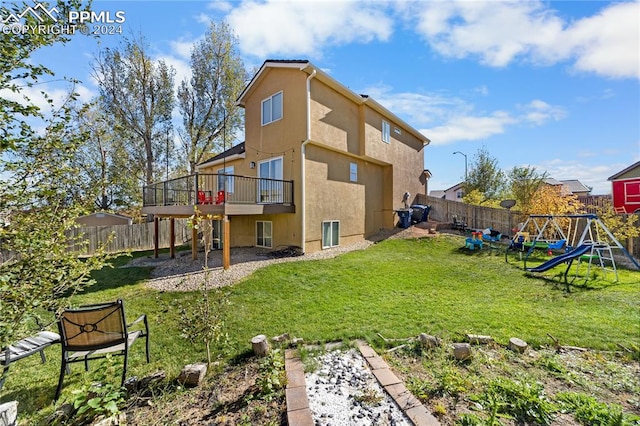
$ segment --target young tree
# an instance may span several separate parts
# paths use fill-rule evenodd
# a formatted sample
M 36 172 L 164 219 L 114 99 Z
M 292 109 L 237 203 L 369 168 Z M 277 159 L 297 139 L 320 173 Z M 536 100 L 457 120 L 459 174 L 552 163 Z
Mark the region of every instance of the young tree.
M 171 114 L 174 106 L 173 88 L 175 71 L 162 60 L 155 61 L 147 54 L 148 46 L 143 37 L 131 40 L 125 39 L 120 49 L 104 49 L 96 59 L 93 68 L 93 75 L 100 85 L 100 101 L 105 112 L 112 117 L 115 131 L 122 139 L 132 144 L 130 154 L 133 165 L 142 160 L 144 164 L 145 183 L 152 183 L 162 174 L 158 162 L 165 151 L 165 138 L 172 130 Z
M 194 173 L 196 164 L 202 161 L 212 152 L 222 152 L 227 142 L 233 139 L 235 133 L 242 126 L 242 116 L 239 108 L 235 102 L 242 90 L 247 79 L 247 73 L 237 48 L 237 39 L 232 30 L 226 23 L 217 24 L 212 22 L 203 40 L 196 43 L 191 54 L 192 77 L 181 82 L 177 94 L 179 109 L 183 119 L 183 128 L 180 132 L 183 152 L 189 163 L 189 172 Z
M 576 214 L 582 210 L 583 204 L 578 200 L 578 196 L 573 194 L 565 194 L 560 186 L 555 186 L 543 184 L 538 189 L 533 195 L 529 204 L 527 210 L 522 210 L 524 214 L 559 215 Z
M 505 177 L 503 172 L 499 169 L 497 159 L 491 157 L 485 148 L 482 148 L 476 153 L 465 183 L 465 192 L 469 193 L 476 190 L 484 194 L 484 199 L 495 199 L 505 186 Z
M 78 173 L 71 165 L 76 148 L 85 135 L 70 126 L 73 92 L 63 106 L 57 106 L 43 93 L 53 112 L 46 113 L 24 95 L 23 88 L 42 82 L 46 75 L 55 78 L 53 71 L 31 60 L 32 54 L 39 49 L 68 41 L 68 37 L 42 32 L 19 34 L 1 32 L 0 40 L 0 212 L 5 218 L 0 224 L 0 242 L 3 252 L 0 262 L 0 346 L 4 346 L 21 336 L 33 323 L 41 325 L 52 319 L 49 311 L 55 311 L 67 303 L 65 297 L 91 284 L 90 272 L 102 266 L 104 259 L 97 257 L 80 261 L 77 252 L 69 249 L 70 242 L 64 232 L 74 225 L 74 220 L 82 210 L 72 202 L 67 189 Z M 59 12 L 58 24 L 64 24 L 65 10 L 82 8 L 79 1 L 59 1 L 55 4 Z M 8 12 L 18 15 L 29 6 L 26 2 L 2 7 L 3 17 Z M 29 14 L 25 14 L 26 23 L 36 25 L 41 23 Z

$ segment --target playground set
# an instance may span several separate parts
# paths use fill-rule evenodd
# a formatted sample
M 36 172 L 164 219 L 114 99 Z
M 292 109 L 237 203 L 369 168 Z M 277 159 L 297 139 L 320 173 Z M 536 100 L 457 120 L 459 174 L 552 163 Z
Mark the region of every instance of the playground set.
M 593 267 L 599 267 L 604 271 L 605 277 L 607 272 L 613 272 L 616 283 L 618 279 L 617 269 L 612 250 L 619 249 L 629 258 L 636 268 L 640 269 L 640 265 L 611 233 L 596 214 L 574 214 L 572 215 L 531 215 L 519 228 L 513 237 L 505 253 L 505 261 L 509 262 L 508 256 L 510 252 L 517 252 L 524 263 L 524 269 L 529 272 L 538 273 L 544 272 L 563 263 L 568 264 L 564 273 L 564 281 L 568 282 L 567 276 L 574 261 L 578 261 L 574 279 L 578 277 L 584 264 L 586 264 L 585 280 L 588 280 Z M 535 250 L 545 250 L 549 256 L 557 255 L 535 267 L 527 267 L 527 261 Z

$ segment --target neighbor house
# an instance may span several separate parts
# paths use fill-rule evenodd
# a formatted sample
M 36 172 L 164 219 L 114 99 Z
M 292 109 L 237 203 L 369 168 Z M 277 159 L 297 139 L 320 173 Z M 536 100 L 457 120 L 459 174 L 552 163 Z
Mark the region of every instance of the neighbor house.
M 403 207 L 403 196 L 409 192 L 411 203 L 417 194 L 424 193 L 427 175 L 424 171 L 424 147 L 430 142 L 428 138 L 370 97 L 355 93 L 307 60 L 266 60 L 236 101 L 245 111 L 245 141 L 198 165 L 197 174 L 145 187 L 143 213 L 172 218 L 191 216 L 195 206 L 203 213 L 214 216 L 214 239 L 223 239 L 223 247 L 252 246 L 271 248 L 296 245 L 308 253 L 365 239 L 384 229 L 393 228 L 397 221 L 396 210 Z
M 76 218 L 75 222 L 81 225 L 89 227 L 98 226 L 129 225 L 133 224 L 132 223 L 132 217 L 106 212 L 94 212 L 94 213 Z
M 640 211 L 640 161 L 607 178 L 612 184 L 613 207 L 617 213 L 626 213 L 631 214 Z
M 462 202 L 465 194 L 464 189 L 464 182 L 460 182 L 451 187 L 444 190 L 436 191 L 431 191 L 431 196 L 437 196 L 437 197 L 452 201 L 457 201 Z

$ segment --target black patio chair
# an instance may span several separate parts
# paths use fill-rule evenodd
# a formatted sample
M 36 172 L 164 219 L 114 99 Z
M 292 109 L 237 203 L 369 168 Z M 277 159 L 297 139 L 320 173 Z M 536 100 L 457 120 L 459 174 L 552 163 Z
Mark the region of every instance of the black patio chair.
M 146 315 L 142 315 L 130 324 L 126 323 L 122 299 L 115 302 L 83 306 L 76 309 L 65 310 L 61 315 L 58 322 L 59 333 L 61 337 L 62 351 L 62 360 L 58 385 L 55 396 L 56 402 L 59 397 L 62 387 L 65 372 L 69 372 L 69 364 L 77 362 L 85 362 L 85 371 L 88 371 L 88 360 L 104 358 L 109 354 L 122 355 L 124 359 L 122 378 L 122 386 L 125 381 L 129 349 L 137 339 L 143 337 L 146 341 L 146 355 L 147 363 L 150 362 L 149 351 L 149 329 Z M 129 328 L 143 321 L 144 329 L 129 332 Z
M 452 218 L 453 223 L 452 224 L 452 229 L 457 230 L 464 232 L 465 232 L 467 228 L 467 224 L 463 221 L 458 220 L 458 219 L 457 215 L 453 215 Z

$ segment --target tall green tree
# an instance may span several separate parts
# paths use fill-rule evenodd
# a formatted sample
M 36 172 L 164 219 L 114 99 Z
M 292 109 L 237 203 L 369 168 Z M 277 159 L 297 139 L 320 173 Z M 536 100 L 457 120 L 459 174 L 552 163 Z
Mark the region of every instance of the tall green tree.
M 538 189 L 544 184 L 544 180 L 547 176 L 547 172 L 538 173 L 535 167 L 525 166 L 515 166 L 507 173 L 508 189 L 509 194 L 516 202 L 516 209 L 523 211 L 531 211 L 530 206 Z
M 26 87 L 46 82 L 46 79 L 53 79 L 54 72 L 45 65 L 36 63 L 30 60 L 33 53 L 42 48 L 69 41 L 71 35 L 63 34 L 57 34 L 53 31 L 35 31 L 17 34 L 11 31 L 0 31 L 0 99 L 0 153 L 5 149 L 13 146 L 16 141 L 31 134 L 31 127 L 26 119 L 36 117 L 42 118 L 42 113 L 38 107 L 25 97 L 22 90 Z M 55 6 L 58 11 L 57 21 L 45 14 L 41 14 L 42 21 L 38 20 L 33 14 L 23 12 L 33 6 L 33 2 L 3 2 L 0 6 L 0 15 L 3 19 L 12 16 L 21 16 L 22 24 L 26 26 L 51 25 L 57 25 L 64 26 L 68 17 L 67 11 L 72 9 L 77 10 L 88 7 L 81 1 L 55 1 Z M 9 92 L 15 96 L 8 96 Z
M 242 115 L 235 101 L 241 93 L 248 76 L 238 50 L 238 41 L 231 28 L 225 23 L 212 22 L 204 38 L 195 44 L 191 54 L 191 63 L 192 77 L 181 82 L 177 92 L 179 110 L 183 120 L 183 128 L 179 131 L 182 142 L 182 151 L 189 164 L 189 172 L 194 174 L 196 165 L 212 153 L 222 152 L 228 141 L 233 140 L 235 133 L 242 127 Z
M 127 143 L 113 130 L 114 126 L 109 115 L 105 114 L 98 102 L 94 102 L 75 114 L 74 121 L 78 131 L 85 131 L 86 137 L 79 146 L 72 162 L 79 172 L 72 193 L 75 201 L 84 206 L 88 211 L 103 210 L 117 210 L 136 206 L 140 198 L 140 187 L 144 180 L 144 170 L 132 163 L 130 155 L 121 155 L 128 152 Z
M 483 194 L 485 199 L 495 199 L 501 192 L 504 189 L 506 180 L 504 173 L 498 166 L 498 162 L 496 158 L 491 156 L 485 148 L 480 148 L 474 156 L 464 187 L 466 193 L 470 193 L 474 191 L 478 191 Z
M 161 160 L 166 150 L 167 135 L 172 132 L 171 116 L 175 101 L 173 90 L 175 70 L 162 60 L 153 60 L 148 53 L 149 46 L 141 35 L 139 38 L 125 39 L 120 47 L 115 49 L 104 49 L 97 57 L 93 65 L 93 75 L 100 87 L 100 101 L 104 112 L 112 117 L 114 128 L 118 136 L 129 144 L 128 154 L 133 165 L 143 163 L 144 171 L 144 183 L 150 184 L 162 176 Z

